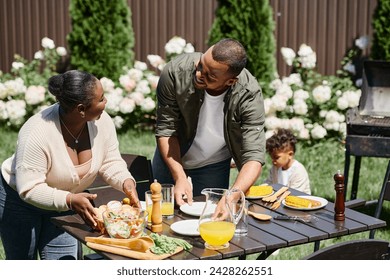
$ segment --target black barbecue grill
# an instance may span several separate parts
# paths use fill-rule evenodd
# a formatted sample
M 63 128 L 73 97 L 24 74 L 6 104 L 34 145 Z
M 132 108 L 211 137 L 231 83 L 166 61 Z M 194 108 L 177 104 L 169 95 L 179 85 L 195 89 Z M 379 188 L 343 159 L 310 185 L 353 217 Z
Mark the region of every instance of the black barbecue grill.
M 344 174 L 346 188 L 348 183 L 348 174 L 350 162 L 350 155 L 355 156 L 355 162 L 354 173 L 351 192 L 351 199 L 355 199 L 357 195 L 360 168 L 362 156 L 371 157 L 375 157 L 390 158 L 390 62 L 384 61 L 365 61 L 363 67 L 363 76 L 362 93 L 358 107 L 348 110 L 346 118 L 347 126 L 346 148 Z

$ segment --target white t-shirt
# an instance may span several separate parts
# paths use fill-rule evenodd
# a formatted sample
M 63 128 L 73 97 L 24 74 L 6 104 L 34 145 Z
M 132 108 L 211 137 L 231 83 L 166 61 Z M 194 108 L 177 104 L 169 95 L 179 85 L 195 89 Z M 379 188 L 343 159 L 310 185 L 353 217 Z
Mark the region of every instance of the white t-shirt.
M 224 106 L 224 102 L 223 102 L 226 92 L 218 96 L 209 95 L 206 91 L 204 102 L 201 107 L 200 112 L 195 139 L 187 152 L 182 159 L 183 168 L 190 169 L 197 168 L 222 161 L 230 158 L 230 153 L 227 148 L 223 130 L 224 116 L 223 110 Z

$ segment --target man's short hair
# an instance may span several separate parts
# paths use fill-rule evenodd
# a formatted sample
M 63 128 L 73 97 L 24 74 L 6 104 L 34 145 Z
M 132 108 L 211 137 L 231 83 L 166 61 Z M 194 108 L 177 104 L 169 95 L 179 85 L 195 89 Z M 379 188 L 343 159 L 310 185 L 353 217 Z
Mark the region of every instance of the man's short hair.
M 229 67 L 229 71 L 234 77 L 238 76 L 245 67 L 247 62 L 247 57 L 245 49 L 240 42 L 230 38 L 226 38 L 221 40 L 215 44 L 212 50 L 212 56 L 214 60 L 218 62 L 226 65 Z

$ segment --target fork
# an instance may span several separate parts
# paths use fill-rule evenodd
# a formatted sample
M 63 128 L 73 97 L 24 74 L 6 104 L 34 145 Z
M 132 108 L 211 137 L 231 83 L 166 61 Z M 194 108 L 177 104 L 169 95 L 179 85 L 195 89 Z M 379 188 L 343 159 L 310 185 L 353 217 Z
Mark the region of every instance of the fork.
M 289 191 L 285 191 L 287 192 L 284 192 L 282 196 L 275 202 L 274 203 L 271 207 L 272 210 L 275 210 L 280 207 L 281 203 L 287 196 L 291 194 L 291 192 Z
M 262 198 L 263 201 L 266 202 L 274 202 L 278 199 L 276 198 L 283 193 L 288 190 L 288 187 L 283 187 L 281 188 L 276 192 L 272 195 L 267 197 Z

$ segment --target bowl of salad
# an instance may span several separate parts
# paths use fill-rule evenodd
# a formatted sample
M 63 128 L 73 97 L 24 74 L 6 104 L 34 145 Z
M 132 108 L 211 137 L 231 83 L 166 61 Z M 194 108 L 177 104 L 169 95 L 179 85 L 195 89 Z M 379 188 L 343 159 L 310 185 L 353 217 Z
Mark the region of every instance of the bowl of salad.
M 148 212 L 144 210 L 138 208 L 134 208 L 130 206 L 126 207 L 124 205 L 119 209 L 108 209 L 102 213 L 104 225 L 106 231 L 111 238 L 127 239 L 140 237 L 143 233 L 148 217 Z

